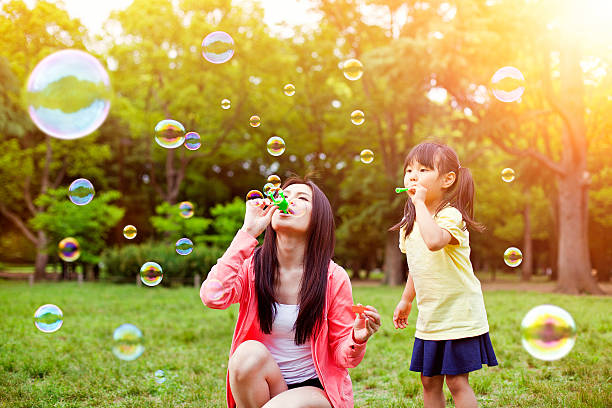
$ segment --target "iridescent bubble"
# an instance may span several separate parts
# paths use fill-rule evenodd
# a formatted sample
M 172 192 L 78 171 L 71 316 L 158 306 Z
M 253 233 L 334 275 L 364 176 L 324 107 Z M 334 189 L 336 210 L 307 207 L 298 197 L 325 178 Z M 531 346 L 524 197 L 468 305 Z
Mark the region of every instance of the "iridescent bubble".
M 221 101 L 221 105 L 222 109 L 227 110 L 231 108 L 231 101 L 228 99 L 224 99 Z
M 360 79 L 363 73 L 363 65 L 359 60 L 355 59 L 349 59 L 344 62 L 342 66 L 344 77 L 352 81 Z
M 492 93 L 497 99 L 503 102 L 511 102 L 518 101 L 521 97 L 525 89 L 525 80 L 523 75 L 516 67 L 506 66 L 495 72 L 491 79 Z
M 543 360 L 550 361 L 557 360 L 565 356 L 570 352 L 574 345 L 576 340 L 576 326 L 574 320 L 570 314 L 562 308 L 552 305 L 541 305 L 533 308 L 527 313 L 521 323 L 522 343 L 523 347 L 534 357 Z
M 185 140 L 185 128 L 180 122 L 170 119 L 166 119 L 157 123 L 155 130 L 155 139 L 158 145 L 165 148 L 176 148 L 182 145 Z
M 279 156 L 283 154 L 285 150 L 286 146 L 284 141 L 281 137 L 276 136 L 270 137 L 267 142 L 267 152 L 273 156 Z
M 275 187 L 280 187 L 281 185 L 281 179 L 278 175 L 274 174 L 273 174 L 269 176 L 268 175 L 267 181 L 268 183 L 272 183 Z
M 187 201 L 184 201 L 179 204 L 179 208 L 181 217 L 186 218 L 184 219 L 191 218 L 194 214 L 194 206 L 191 202 Z
M 509 247 L 504 253 L 504 261 L 508 266 L 513 267 L 519 266 L 522 262 L 523 258 L 522 253 L 518 248 L 514 247 Z
M 72 262 L 77 260 L 80 256 L 80 246 L 77 240 L 71 237 L 67 237 L 60 241 L 58 245 L 58 254 L 60 258 L 66 262 Z
M 223 296 L 224 292 L 223 286 L 221 282 L 215 279 L 207 279 L 203 285 L 204 293 L 206 298 L 213 301 L 218 300 Z
M 148 174 L 143 174 L 142 177 L 142 181 L 146 184 L 148 184 L 150 182 L 150 178 Z
M 57 306 L 52 304 L 46 304 L 41 306 L 35 311 L 34 316 L 34 323 L 37 328 L 41 331 L 45 333 L 52 333 L 60 329 L 63 323 L 63 313 L 61 309 Z
M 141 280 L 145 285 L 150 286 L 156 286 L 162 281 L 163 277 L 163 271 L 161 266 L 155 262 L 150 261 L 145 263 L 141 266 L 140 273 Z
M 201 139 L 200 135 L 196 132 L 188 132 L 185 136 L 185 140 L 184 144 L 187 149 L 190 150 L 196 150 L 200 148 L 201 146 Z
M 180 238 L 176 243 L 176 252 L 181 255 L 189 255 L 193 250 L 193 243 L 190 239 L 186 238 Z
M 155 377 L 155 382 L 158 384 L 163 384 L 166 380 L 165 372 L 162 370 L 157 370 L 154 375 Z
M 254 115 L 250 117 L 249 122 L 252 127 L 259 127 L 261 123 L 260 122 L 260 117 L 256 115 Z
M 508 182 L 512 182 L 515 178 L 515 171 L 511 168 L 506 168 L 502 170 L 501 175 L 503 181 Z
M 264 196 L 261 191 L 255 190 L 251 190 L 246 194 L 246 199 L 248 204 L 256 207 L 260 206 L 264 204 Z
M 362 163 L 367 164 L 371 163 L 374 159 L 374 154 L 371 150 L 367 149 L 365 149 L 360 152 L 360 159 Z
M 33 122 L 40 130 L 49 135 L 61 139 L 76 139 L 87 135 L 95 131 L 105 120 L 109 112 L 111 92 L 109 76 L 100 62 L 88 53 L 77 50 L 69 49 L 56 52 L 48 56 L 38 63 L 30 75 L 27 84 L 26 100 L 28 112 Z
M 69 187 L 69 198 L 71 202 L 77 205 L 85 205 L 92 201 L 94 196 L 95 192 L 94 188 L 92 184 L 88 179 L 80 178 L 73 181 Z
M 118 358 L 122 360 L 129 361 L 135 360 L 143 354 L 145 348 L 142 343 L 143 341 L 143 336 L 141 331 L 135 326 L 131 324 L 123 324 L 116 328 L 113 334 L 113 342 L 112 353 Z
M 365 116 L 362 110 L 356 110 L 351 113 L 351 122 L 356 125 L 360 125 L 364 123 L 365 119 Z
M 130 239 L 130 240 L 135 238 L 137 234 L 137 230 L 135 226 L 131 225 L 126 225 L 123 230 L 123 234 L 126 239 Z
M 294 85 L 289 83 L 284 86 L 283 90 L 286 96 L 293 96 L 295 93 L 295 87 Z
M 263 188 L 263 192 L 265 196 L 269 196 L 272 191 L 273 196 L 279 188 L 272 183 L 269 182 L 265 184 Z
M 202 56 L 208 61 L 212 63 L 219 64 L 224 63 L 230 60 L 234 54 L 234 41 L 230 35 L 221 31 L 216 31 L 209 34 L 203 39 L 202 46 Z
M 342 103 L 338 100 L 332 100 L 331 104 L 332 106 L 333 107 L 337 109 L 341 107 Z

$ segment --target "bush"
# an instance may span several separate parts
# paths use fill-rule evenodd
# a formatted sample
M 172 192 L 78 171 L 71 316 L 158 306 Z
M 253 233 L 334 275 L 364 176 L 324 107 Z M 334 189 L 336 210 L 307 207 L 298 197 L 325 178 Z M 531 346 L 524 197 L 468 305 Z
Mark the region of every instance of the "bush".
M 182 256 L 177 253 L 173 244 L 155 242 L 138 245 L 127 245 L 117 248 L 108 249 L 102 254 L 100 279 L 116 282 L 133 283 L 139 274 L 141 266 L 146 262 L 151 261 L 158 263 L 162 268 L 164 276 L 161 284 L 165 286 L 178 283 L 189 284 L 193 281 L 194 274 L 198 274 L 204 279 L 219 257 L 223 255 L 225 248 L 195 244 L 192 254 Z

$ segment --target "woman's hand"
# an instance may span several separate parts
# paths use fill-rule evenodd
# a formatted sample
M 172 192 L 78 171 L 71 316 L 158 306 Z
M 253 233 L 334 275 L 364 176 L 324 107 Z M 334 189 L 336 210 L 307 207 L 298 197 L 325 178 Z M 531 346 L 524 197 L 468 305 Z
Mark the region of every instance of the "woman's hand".
M 407 327 L 407 319 L 410 313 L 411 309 L 412 303 L 402 299 L 398 304 L 395 309 L 393 317 L 393 321 L 395 329 L 403 329 Z
M 381 324 L 380 315 L 374 307 L 367 305 L 363 314 L 358 314 L 355 320 L 353 330 L 353 338 L 356 343 L 365 343 L 379 328 Z
M 256 238 L 265 230 L 270 223 L 274 212 L 279 208 L 267 198 L 265 199 L 247 201 L 246 206 L 245 218 L 242 229 L 251 235 Z

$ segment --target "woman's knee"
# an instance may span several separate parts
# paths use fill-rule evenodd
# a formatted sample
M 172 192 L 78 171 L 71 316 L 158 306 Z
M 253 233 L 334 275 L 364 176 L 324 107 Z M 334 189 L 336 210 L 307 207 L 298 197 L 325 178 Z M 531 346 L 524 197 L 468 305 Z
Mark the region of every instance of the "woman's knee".
M 452 394 L 460 392 L 467 387 L 469 387 L 468 374 L 461 374 L 459 375 L 446 375 L 446 383 L 448 387 Z
M 424 389 L 428 391 L 437 391 L 438 389 L 442 389 L 443 381 L 444 381 L 444 377 L 440 375 L 428 377 L 428 376 L 421 375 L 421 379 Z
M 238 381 L 242 381 L 253 376 L 254 373 L 261 371 L 267 361 L 270 357 L 270 354 L 266 347 L 260 342 L 253 340 L 247 340 L 238 346 L 230 358 L 228 366 L 228 370 L 231 377 Z

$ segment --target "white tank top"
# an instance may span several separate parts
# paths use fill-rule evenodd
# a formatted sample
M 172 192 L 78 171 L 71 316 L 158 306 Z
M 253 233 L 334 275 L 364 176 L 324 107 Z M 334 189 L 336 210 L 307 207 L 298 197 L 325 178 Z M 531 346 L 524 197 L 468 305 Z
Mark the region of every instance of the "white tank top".
M 271 334 L 264 334 L 263 343 L 271 353 L 274 359 L 279 366 L 282 374 L 287 384 L 293 384 L 316 378 L 317 375 L 312 356 L 311 349 L 311 342 L 309 338 L 304 344 L 296 345 L 294 341 L 295 333 L 294 327 L 299 311 L 299 305 L 289 305 L 276 303 L 277 312 L 273 322 Z

